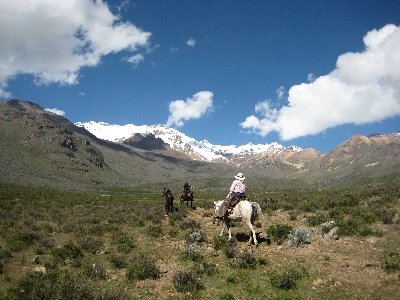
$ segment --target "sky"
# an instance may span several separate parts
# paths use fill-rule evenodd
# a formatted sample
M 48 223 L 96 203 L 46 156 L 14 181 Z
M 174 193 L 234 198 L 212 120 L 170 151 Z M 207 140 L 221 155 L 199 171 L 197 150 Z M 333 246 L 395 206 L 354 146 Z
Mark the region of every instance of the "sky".
M 115 125 L 148 125 L 165 124 L 199 141 L 206 140 L 215 145 L 233 145 L 279 143 L 287 147 L 293 145 L 303 148 L 312 148 L 327 153 L 356 134 L 366 135 L 398 133 L 400 129 L 400 2 L 387 0 L 271 1 L 145 0 L 0 0 L 0 100 L 20 99 L 37 103 L 46 109 L 62 115 L 72 122 L 104 122 Z

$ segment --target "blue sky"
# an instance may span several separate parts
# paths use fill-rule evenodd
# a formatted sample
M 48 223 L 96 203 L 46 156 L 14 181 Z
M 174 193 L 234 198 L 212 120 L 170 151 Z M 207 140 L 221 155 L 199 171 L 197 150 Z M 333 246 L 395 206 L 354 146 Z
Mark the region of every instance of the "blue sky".
M 0 98 L 3 102 L 13 98 L 31 101 L 65 116 L 72 122 L 94 121 L 122 125 L 128 124 L 141 125 L 166 124 L 199 141 L 206 139 L 212 144 L 225 145 L 261 144 L 278 142 L 285 146 L 295 145 L 304 148 L 313 148 L 326 153 L 355 134 L 396 133 L 400 131 L 400 1 L 163 1 L 139 0 L 107 1 L 75 0 L 0 0 Z

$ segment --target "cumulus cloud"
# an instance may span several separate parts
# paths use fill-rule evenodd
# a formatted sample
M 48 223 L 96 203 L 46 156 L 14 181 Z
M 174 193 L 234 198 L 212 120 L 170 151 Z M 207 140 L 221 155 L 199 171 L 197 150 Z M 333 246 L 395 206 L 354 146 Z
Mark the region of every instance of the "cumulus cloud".
M 187 121 L 193 119 L 198 119 L 207 113 L 213 111 L 213 93 L 208 91 L 202 91 L 197 93 L 191 98 L 187 98 L 186 102 L 182 100 L 178 100 L 170 102 L 169 107 L 170 116 L 169 117 L 166 125 L 171 126 L 175 125 L 179 127 L 184 125 L 184 121 Z
M 54 113 L 61 116 L 65 116 L 65 112 L 56 108 L 46 108 L 43 110 L 48 111 Z
M 188 46 L 193 47 L 195 46 L 196 42 L 193 38 L 191 38 L 186 42 Z
M 114 15 L 109 9 L 106 3 L 101 0 L 94 1 L 90 0 L 1 0 L 0 5 L 1 16 L 0 21 L 0 94 L 6 94 L 7 82 L 20 74 L 33 74 L 35 84 L 47 84 L 56 82 L 62 84 L 78 84 L 79 71 L 82 67 L 98 65 L 102 56 L 124 50 L 129 51 L 137 51 L 139 47 L 146 47 L 151 34 L 136 27 L 129 22 L 122 22 L 119 15 Z
M 368 32 L 364 38 L 365 50 L 360 53 L 346 53 L 338 57 L 335 69 L 329 74 L 315 79 L 312 75 L 308 77 L 309 83 L 305 83 L 291 87 L 289 91 L 288 105 L 282 107 L 278 110 L 271 108 L 267 103 L 257 104 L 255 109 L 262 117 L 249 116 L 240 125 L 264 136 L 274 131 L 278 132 L 282 140 L 288 140 L 299 137 L 317 134 L 329 128 L 344 124 L 354 124 L 358 125 L 380 121 L 400 114 L 400 27 L 393 25 L 387 25 L 381 29 Z
M 137 54 L 133 56 L 132 56 L 125 60 L 127 61 L 134 64 L 136 68 L 137 65 L 143 61 L 144 61 L 144 56 L 141 54 Z

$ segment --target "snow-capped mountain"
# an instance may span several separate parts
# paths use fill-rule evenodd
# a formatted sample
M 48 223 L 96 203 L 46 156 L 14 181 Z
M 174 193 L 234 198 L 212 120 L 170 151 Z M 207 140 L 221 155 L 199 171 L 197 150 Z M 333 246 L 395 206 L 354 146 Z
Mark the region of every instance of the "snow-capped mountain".
M 76 126 L 84 128 L 98 138 L 114 142 L 122 142 L 130 138 L 136 134 L 140 134 L 144 137 L 153 134 L 155 138 L 159 138 L 173 149 L 184 153 L 193 159 L 207 161 L 223 161 L 227 162 L 232 161 L 232 158 L 246 158 L 258 154 L 266 153 L 271 154 L 278 154 L 284 151 L 299 152 L 304 150 L 296 146 L 285 147 L 280 144 L 275 142 L 270 144 L 259 144 L 255 145 L 251 143 L 241 146 L 231 145 L 227 146 L 213 145 L 206 140 L 201 141 L 197 141 L 193 138 L 189 137 L 175 129 L 162 125 L 156 125 L 146 126 L 148 125 L 137 126 L 132 124 L 122 125 L 111 125 L 107 123 L 90 121 L 85 123 L 79 122 L 75 123 Z

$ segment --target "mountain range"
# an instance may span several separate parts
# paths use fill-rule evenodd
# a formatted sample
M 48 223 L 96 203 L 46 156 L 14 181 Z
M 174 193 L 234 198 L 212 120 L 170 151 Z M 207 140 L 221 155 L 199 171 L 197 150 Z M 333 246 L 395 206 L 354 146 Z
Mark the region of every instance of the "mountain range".
M 118 187 L 149 189 L 158 189 L 165 184 L 179 191 L 184 180 L 201 189 L 227 189 L 234 175 L 239 171 L 246 174 L 246 182 L 254 190 L 259 191 L 284 188 L 301 188 L 322 189 L 351 187 L 364 185 L 400 182 L 400 134 L 374 134 L 370 136 L 355 135 L 326 154 L 310 148 L 304 149 L 294 146 L 284 147 L 278 143 L 239 146 L 231 145 L 227 146 L 213 145 L 206 140 L 197 141 L 174 129 L 162 125 L 140 126 L 130 125 L 118 126 L 101 122 L 71 123 L 68 119 L 45 110 L 37 104 L 27 101 L 13 99 L 7 102 L 0 102 L 0 146 L 0 182 L 45 186 L 67 189 L 78 189 Z

